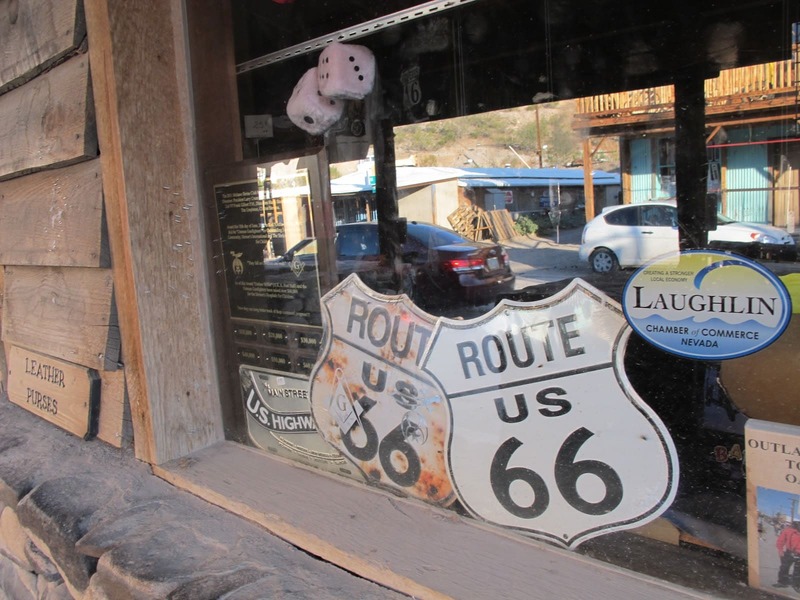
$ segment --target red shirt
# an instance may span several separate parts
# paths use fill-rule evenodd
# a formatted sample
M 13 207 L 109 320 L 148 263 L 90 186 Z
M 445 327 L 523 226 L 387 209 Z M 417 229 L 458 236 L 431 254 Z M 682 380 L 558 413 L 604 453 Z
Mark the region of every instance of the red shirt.
M 786 550 L 800 554 L 800 532 L 792 526 L 786 526 L 776 540 L 776 546 L 780 555 L 783 555 Z

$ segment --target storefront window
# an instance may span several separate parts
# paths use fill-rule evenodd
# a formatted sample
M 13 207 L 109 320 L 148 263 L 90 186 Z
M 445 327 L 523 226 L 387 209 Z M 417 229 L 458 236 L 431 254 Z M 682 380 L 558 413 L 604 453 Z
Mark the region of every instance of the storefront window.
M 771 194 L 759 207 L 781 211 L 780 232 L 741 228 L 741 238 L 723 238 L 736 228 L 725 220 L 712 235 L 714 216 L 700 224 L 709 247 L 677 254 L 689 226 L 706 219 L 707 192 L 723 212 L 738 177 L 756 177 L 759 165 L 730 162 L 719 144 L 708 144 L 721 129 L 699 127 L 700 146 L 664 130 L 691 130 L 703 114 L 666 113 L 664 87 L 680 80 L 673 103 L 685 102 L 686 76 L 702 91 L 707 74 L 782 58 L 782 42 L 755 44 L 763 29 L 755 23 L 747 35 L 726 23 L 746 10 L 737 3 L 720 23 L 717 13 L 696 9 L 695 39 L 714 31 L 716 43 L 691 56 L 675 50 L 675 36 L 686 23 L 663 6 L 644 16 L 638 7 L 596 1 L 578 15 L 564 3 L 472 0 L 405 12 L 413 3 L 366 7 L 357 19 L 345 3 L 309 9 L 300 2 L 234 2 L 234 28 L 244 161 L 216 171 L 212 180 L 229 311 L 229 342 L 240 374 L 231 426 L 259 448 L 570 549 L 597 548 L 587 541 L 658 522 L 682 540 L 720 552 L 731 565 L 753 553 L 752 523 L 780 521 L 774 511 L 748 506 L 745 425 L 750 417 L 800 425 L 746 396 L 750 358 L 792 351 L 796 336 L 791 305 L 796 274 L 794 146 L 782 146 Z M 647 144 L 647 156 L 627 156 L 598 170 L 591 160 L 607 134 L 633 153 Z M 593 124 L 563 149 L 570 136 L 549 127 L 566 108 L 588 120 L 610 119 L 610 124 Z M 669 202 L 616 209 L 632 202 L 631 175 L 655 181 L 657 194 Z M 531 275 L 545 243 L 575 260 L 544 278 Z M 509 134 L 502 144 L 486 132 L 468 137 L 458 118 L 471 115 Z M 746 63 L 719 51 L 725 40 L 750 53 Z M 753 584 L 780 576 L 773 556 Z M 592 247 L 590 232 L 600 222 L 607 240 Z M 693 160 L 700 166 L 688 187 L 681 177 Z M 714 351 L 750 340 L 750 348 Z M 332 76 L 337 92 L 321 93 Z M 686 71 L 689 58 L 703 68 Z

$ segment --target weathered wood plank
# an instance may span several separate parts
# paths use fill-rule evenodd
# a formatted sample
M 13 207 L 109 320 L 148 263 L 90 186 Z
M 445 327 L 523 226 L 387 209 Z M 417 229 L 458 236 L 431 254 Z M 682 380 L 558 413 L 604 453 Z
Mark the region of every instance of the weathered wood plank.
M 270 458 L 255 450 L 226 441 L 166 465 L 153 467 L 157 475 L 205 499 L 261 524 L 276 535 L 313 554 L 378 583 L 419 598 L 503 598 L 507 600 L 537 598 L 592 598 L 597 600 L 627 598 L 699 598 L 707 595 L 583 557 L 574 553 L 503 532 L 439 508 L 396 497 Z
M 31 267 L 14 266 L 5 268 L 5 292 L 2 337 L 3 341 L 46 353 L 51 356 L 98 370 L 104 369 L 110 332 L 113 286 L 111 271 L 106 269 L 79 268 Z
M 82 438 L 89 438 L 94 434 L 96 411 L 100 388 L 97 372 L 92 369 L 57 359 L 53 357 L 16 346 L 11 346 L 9 353 L 8 372 L 8 396 L 12 402 L 46 420 Z
M 105 200 L 126 376 L 134 428 L 136 457 L 152 462 L 165 462 L 224 438 L 214 350 L 212 343 L 207 275 L 205 271 L 202 207 L 196 156 L 187 58 L 182 49 L 186 47 L 185 3 L 179 0 L 163 2 L 114 2 L 107 0 L 84 0 L 94 89 L 104 91 L 95 95 L 95 106 L 101 141 Z M 158 68 L 154 69 L 154 60 L 142 60 L 142 49 L 158 48 Z M 180 327 L 162 328 L 180 322 Z
M 95 159 L 69 167 L 41 172 L 0 182 L 0 209 L 6 218 L 0 219 L 0 264 L 17 265 L 110 267 L 110 258 L 104 233 L 101 166 L 99 159 Z
M 0 179 L 44 168 L 74 163 L 97 156 L 96 131 L 90 103 L 89 66 L 86 54 L 76 56 L 26 84 L 0 96 L 0 138 L 3 142 L 0 146 Z
M 16 86 L 35 76 L 51 65 L 74 51 L 85 37 L 85 24 L 80 0 L 17 0 L 5 3 L 0 9 L 5 12 L 0 19 L 0 93 L 7 88 Z
M 98 439 L 118 448 L 129 447 L 132 442 L 132 429 L 130 412 L 126 390 L 124 370 L 120 369 L 115 371 L 104 371 L 100 373 L 101 383 L 100 405 L 97 435 Z
M 0 394 L 4 391 L 7 378 L 6 353 L 5 352 L 4 344 L 0 339 Z M 2 332 L 3 310 L 4 286 L 4 267 L 0 263 L 0 332 Z

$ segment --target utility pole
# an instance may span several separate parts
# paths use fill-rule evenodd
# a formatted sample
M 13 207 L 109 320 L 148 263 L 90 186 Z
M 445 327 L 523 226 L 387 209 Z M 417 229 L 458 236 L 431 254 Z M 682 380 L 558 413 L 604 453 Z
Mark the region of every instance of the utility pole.
M 538 105 L 535 105 L 536 130 L 537 142 L 538 165 L 540 169 L 543 168 L 543 163 L 542 154 L 543 150 L 541 140 L 540 124 L 539 113 L 539 109 Z

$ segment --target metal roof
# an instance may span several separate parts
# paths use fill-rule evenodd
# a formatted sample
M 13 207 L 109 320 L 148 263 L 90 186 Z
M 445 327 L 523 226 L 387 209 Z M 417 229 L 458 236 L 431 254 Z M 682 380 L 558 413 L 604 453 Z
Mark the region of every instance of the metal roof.
M 397 189 L 405 189 L 456 180 L 459 187 L 478 188 L 548 187 L 555 184 L 562 186 L 584 186 L 584 172 L 582 168 L 553 168 L 531 169 L 490 168 L 415 167 L 402 166 L 396 168 Z M 361 170 L 330 181 L 333 195 L 345 195 L 371 191 L 372 187 L 369 181 L 369 171 Z M 620 184 L 620 174 L 601 171 L 592 171 L 593 183 L 600 186 Z

